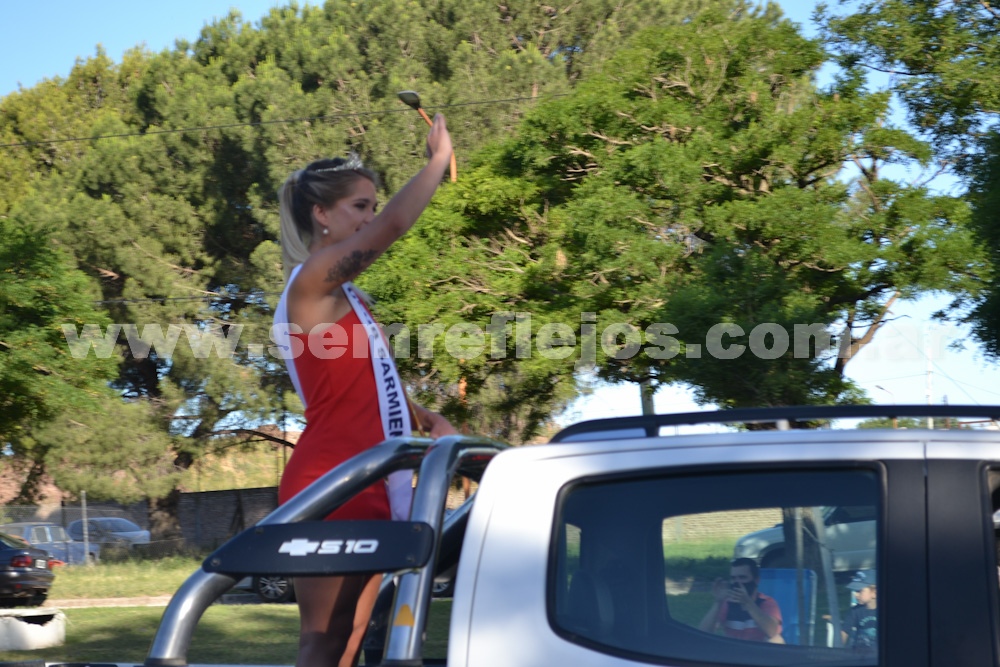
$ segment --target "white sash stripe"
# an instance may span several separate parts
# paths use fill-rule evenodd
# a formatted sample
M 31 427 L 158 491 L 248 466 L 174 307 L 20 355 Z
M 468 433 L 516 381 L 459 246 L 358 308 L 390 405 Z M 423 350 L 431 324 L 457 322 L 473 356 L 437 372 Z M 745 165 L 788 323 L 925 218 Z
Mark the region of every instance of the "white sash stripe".
M 363 303 L 353 284 L 349 282 L 343 285 L 344 292 L 368 334 L 369 346 L 378 396 L 384 439 L 411 435 L 412 431 L 405 390 L 381 330 Z M 404 470 L 390 474 L 386 481 L 393 520 L 408 520 L 412 501 L 412 471 Z
M 297 394 L 305 407 L 306 403 L 295 366 L 291 340 L 289 319 L 287 313 L 287 294 L 302 265 L 300 264 L 292 269 L 283 292 L 276 307 L 272 329 L 272 340 L 285 363 L 291 380 Z

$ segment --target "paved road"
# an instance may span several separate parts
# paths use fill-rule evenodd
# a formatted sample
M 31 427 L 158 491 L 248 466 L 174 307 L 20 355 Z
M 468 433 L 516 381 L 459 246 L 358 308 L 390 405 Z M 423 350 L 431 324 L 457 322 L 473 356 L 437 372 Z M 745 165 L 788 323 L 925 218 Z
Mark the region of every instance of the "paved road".
M 170 594 L 162 596 L 156 596 L 121 598 L 75 599 L 49 599 L 44 603 L 43 608 L 56 608 L 60 609 L 94 607 L 137 607 L 166 606 L 171 598 Z M 220 604 L 251 604 L 260 603 L 259 599 L 255 594 L 233 593 L 224 595 L 221 600 Z

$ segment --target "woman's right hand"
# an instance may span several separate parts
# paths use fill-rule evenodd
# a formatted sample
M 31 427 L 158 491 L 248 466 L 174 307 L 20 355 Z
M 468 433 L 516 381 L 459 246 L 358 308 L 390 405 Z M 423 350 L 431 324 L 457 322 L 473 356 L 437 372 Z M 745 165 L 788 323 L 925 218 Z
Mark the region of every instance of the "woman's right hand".
M 440 113 L 436 113 L 433 119 L 433 123 L 429 131 L 427 138 L 427 157 L 449 160 L 453 149 L 450 135 L 447 129 L 444 116 Z

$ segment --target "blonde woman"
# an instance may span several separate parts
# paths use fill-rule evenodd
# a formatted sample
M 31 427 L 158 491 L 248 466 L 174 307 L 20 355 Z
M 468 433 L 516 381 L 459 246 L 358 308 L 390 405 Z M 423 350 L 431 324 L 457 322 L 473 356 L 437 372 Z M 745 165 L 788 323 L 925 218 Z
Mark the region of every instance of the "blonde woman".
M 377 212 L 377 178 L 357 157 L 318 160 L 289 176 L 279 193 L 281 208 L 281 238 L 286 286 L 275 313 L 274 339 L 286 351 L 285 360 L 294 385 L 305 406 L 306 426 L 284 471 L 279 488 L 279 502 L 283 503 L 335 466 L 388 437 L 407 435 L 419 425 L 412 423 L 403 387 L 385 339 L 368 309 L 365 296 L 351 283 L 417 221 L 449 167 L 452 146 L 443 115 L 436 115 L 427 138 L 428 163 L 382 209 Z M 297 667 L 356 666 L 359 650 L 378 590 L 379 576 L 304 577 L 294 582 L 301 620 Z M 412 474 L 406 471 L 392 475 L 386 484 L 375 484 L 330 515 L 331 519 L 407 519 L 409 512 Z M 436 438 L 456 432 L 443 416 L 414 405 L 412 413 L 421 428 Z

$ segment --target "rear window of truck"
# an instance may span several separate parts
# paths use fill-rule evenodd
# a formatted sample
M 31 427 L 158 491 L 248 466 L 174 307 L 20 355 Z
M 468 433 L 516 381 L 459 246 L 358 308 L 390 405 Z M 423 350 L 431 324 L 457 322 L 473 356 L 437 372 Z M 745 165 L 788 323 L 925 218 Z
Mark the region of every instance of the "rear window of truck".
M 609 654 L 638 659 L 672 660 L 747 665 L 803 665 L 847 661 L 853 665 L 878 665 L 877 572 L 881 523 L 881 473 L 876 465 L 871 469 L 817 469 L 733 471 L 716 474 L 672 474 L 590 481 L 569 486 L 561 492 L 549 581 L 549 619 L 555 630 L 566 639 Z

